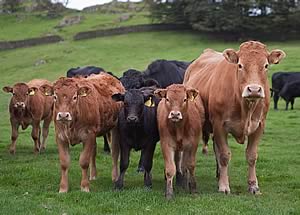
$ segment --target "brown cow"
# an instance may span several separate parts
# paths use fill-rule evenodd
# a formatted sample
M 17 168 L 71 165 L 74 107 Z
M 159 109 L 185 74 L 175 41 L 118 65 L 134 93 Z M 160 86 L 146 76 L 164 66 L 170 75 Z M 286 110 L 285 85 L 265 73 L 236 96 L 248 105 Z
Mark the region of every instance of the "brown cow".
M 247 138 L 246 158 L 248 163 L 248 192 L 255 194 L 259 193 L 259 188 L 256 173 L 257 149 L 259 142 L 264 130 L 266 117 L 269 107 L 270 100 L 268 78 L 267 80 L 268 73 L 267 72 L 269 64 L 277 64 L 281 59 L 285 57 L 285 53 L 280 50 L 274 50 L 269 52 L 264 44 L 254 41 L 250 41 L 241 44 L 238 52 L 232 49 L 227 49 L 220 53 L 209 49 L 204 51 L 197 60 L 192 63 L 187 70 L 184 80 L 184 84 L 198 89 L 204 104 L 206 115 L 206 126 L 207 124 L 211 133 L 213 130 L 214 150 L 216 155 L 218 184 L 220 192 L 229 193 L 230 191 L 228 176 L 228 165 L 231 158 L 231 154 L 227 140 L 228 134 L 231 133 L 239 144 L 243 144 Z
M 196 154 L 199 140 L 202 135 L 202 129 L 204 121 L 204 108 L 201 100 L 198 95 L 198 91 L 191 88 L 187 88 L 183 85 L 179 84 L 174 84 L 164 89 L 159 89 L 155 91 L 155 95 L 163 100 L 159 102 L 157 113 L 158 125 L 160 136 L 160 142 L 165 164 L 165 168 L 166 190 L 165 194 L 167 199 L 173 198 L 173 178 L 176 172 L 176 183 L 179 185 L 183 185 L 184 188 L 189 188 L 191 193 L 197 193 L 195 174 Z
M 53 86 L 45 85 L 40 88 L 45 94 L 54 96 L 54 119 L 56 135 L 56 140 L 58 147 L 61 170 L 61 178 L 59 192 L 68 192 L 68 170 L 70 165 L 69 146 L 83 142 L 83 150 L 81 153 L 79 161 L 82 171 L 81 190 L 85 192 L 89 192 L 88 168 L 91 162 L 90 176 L 90 180 L 94 180 L 96 176 L 96 165 L 95 161 L 96 155 L 96 137 L 104 134 L 111 130 L 116 124 L 119 111 L 121 107 L 121 103 L 117 103 L 110 98 L 114 93 L 123 93 L 124 89 L 120 82 L 115 78 L 107 74 L 101 74 L 86 78 L 61 78 L 54 83 Z
M 31 135 L 34 141 L 34 152 L 37 153 L 41 150 L 44 150 L 46 147 L 46 140 L 48 136 L 49 126 L 52 120 L 52 116 L 53 98 L 44 96 L 38 89 L 41 85 L 46 84 L 52 84 L 46 80 L 35 79 L 27 83 L 16 83 L 13 87 L 7 86 L 3 88 L 3 92 L 12 93 L 12 97 L 9 105 L 10 119 L 12 130 L 11 138 L 10 153 L 15 154 L 16 150 L 16 143 L 18 136 L 18 131 L 20 124 L 24 131 L 29 125 L 32 125 L 32 131 Z M 43 122 L 42 137 L 43 135 L 42 146 L 40 140 L 40 123 L 43 119 Z

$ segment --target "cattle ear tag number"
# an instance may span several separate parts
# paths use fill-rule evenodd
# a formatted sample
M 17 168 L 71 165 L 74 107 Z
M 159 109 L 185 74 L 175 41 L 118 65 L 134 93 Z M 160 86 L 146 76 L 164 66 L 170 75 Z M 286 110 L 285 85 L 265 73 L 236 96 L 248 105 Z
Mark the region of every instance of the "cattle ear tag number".
M 35 95 L 35 91 L 34 90 L 30 90 L 29 95 L 31 96 Z
M 150 97 L 144 104 L 146 105 L 144 106 L 151 107 L 155 107 L 155 103 L 152 101 L 152 97 Z

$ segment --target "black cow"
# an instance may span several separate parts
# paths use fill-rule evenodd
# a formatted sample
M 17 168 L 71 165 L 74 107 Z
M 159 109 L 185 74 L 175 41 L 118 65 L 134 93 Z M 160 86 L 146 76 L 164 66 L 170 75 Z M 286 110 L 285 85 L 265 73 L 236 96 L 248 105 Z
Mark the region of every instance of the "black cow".
M 99 74 L 102 72 L 108 73 L 109 74 L 113 76 L 118 79 L 113 73 L 109 72 L 107 72 L 102 68 L 94 66 L 85 66 L 87 67 L 82 67 L 72 68 L 67 71 L 67 76 L 68 78 L 77 77 L 85 77 L 85 78 L 93 74 Z M 109 153 L 110 153 L 110 149 L 108 141 L 108 139 L 107 135 L 105 135 L 103 136 L 104 140 L 104 152 Z
M 92 66 L 85 66 L 87 67 L 82 67 L 72 68 L 67 71 L 67 77 L 69 78 L 73 77 L 80 76 L 86 77 L 91 75 L 94 74 L 98 74 L 102 72 L 106 72 L 105 71 L 103 68 Z
M 156 80 L 162 88 L 165 88 L 172 84 L 182 84 L 183 82 L 184 75 L 187 68 L 190 64 L 190 62 L 179 61 L 173 60 L 157 60 L 153 62 L 152 62 L 143 73 L 144 78 L 147 79 L 151 78 Z
M 279 94 L 286 102 L 286 110 L 288 110 L 288 105 L 290 101 L 291 103 L 291 107 L 292 111 L 293 109 L 294 98 L 299 97 L 300 97 L 300 79 L 298 80 L 292 81 L 285 84 L 283 88 L 281 90 Z
M 115 182 L 115 188 L 120 190 L 123 186 L 125 172 L 129 165 L 129 158 L 131 149 L 142 150 L 142 154 L 140 162 L 142 162 L 144 170 L 144 185 L 150 189 L 152 186 L 151 172 L 154 152 L 156 144 L 159 140 L 159 135 L 157 126 L 156 113 L 159 101 L 153 94 L 156 88 L 157 87 L 145 87 L 138 89 L 132 89 L 126 90 L 125 94 L 116 94 L 111 97 L 116 101 L 124 101 L 124 106 L 119 113 L 117 130 L 119 138 L 118 139 L 119 145 L 117 142 L 112 144 L 118 144 L 120 148 L 120 174 L 118 178 Z
M 273 94 L 274 105 L 274 109 L 276 110 L 278 109 L 278 105 L 279 95 L 280 91 L 281 91 L 285 84 L 296 80 L 300 80 L 300 72 L 277 72 L 272 75 L 272 80 L 271 97 Z M 293 109 L 294 102 L 294 98 L 288 101 L 291 102 L 291 109 Z

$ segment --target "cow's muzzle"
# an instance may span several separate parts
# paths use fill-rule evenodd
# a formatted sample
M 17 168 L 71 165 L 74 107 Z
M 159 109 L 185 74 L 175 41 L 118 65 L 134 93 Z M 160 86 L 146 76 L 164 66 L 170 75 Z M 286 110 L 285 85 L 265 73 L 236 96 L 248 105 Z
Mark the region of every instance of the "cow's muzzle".
M 25 106 L 25 102 L 16 102 L 14 106 L 16 107 L 14 108 L 23 109 L 24 109 L 26 105 Z
M 255 99 L 264 98 L 265 96 L 264 89 L 261 85 L 255 84 L 249 84 L 251 85 L 247 85 L 244 89 L 242 95 L 243 98 L 250 99 Z
M 132 123 L 134 123 L 138 122 L 138 117 L 136 116 L 129 116 L 126 118 L 127 122 Z
M 61 121 L 65 122 L 72 121 L 72 117 L 70 113 L 68 112 L 58 112 L 56 118 L 57 121 Z
M 182 115 L 180 111 L 170 111 L 169 116 L 168 114 L 168 119 L 169 119 L 174 122 L 178 122 L 182 120 L 183 119 Z

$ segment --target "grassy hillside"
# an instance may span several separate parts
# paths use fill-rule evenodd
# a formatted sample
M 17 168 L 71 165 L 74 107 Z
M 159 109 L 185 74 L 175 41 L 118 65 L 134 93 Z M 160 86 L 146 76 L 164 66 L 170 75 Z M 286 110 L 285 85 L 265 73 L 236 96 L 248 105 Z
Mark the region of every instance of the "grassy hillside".
M 17 142 L 17 151 L 15 157 L 9 154 L 7 148 L 10 142 L 10 128 L 7 107 L 10 96 L 0 91 L 0 204 L 0 214 L 159 214 L 300 214 L 300 174 L 299 170 L 300 160 L 300 102 L 296 99 L 294 111 L 283 111 L 284 103 L 280 102 L 279 111 L 270 110 L 268 117 L 266 130 L 260 145 L 257 172 L 261 190 L 263 194 L 259 196 L 252 196 L 247 193 L 247 166 L 244 155 L 245 145 L 239 145 L 231 139 L 232 160 L 230 166 L 230 178 L 232 194 L 225 196 L 217 192 L 217 183 L 215 177 L 215 162 L 211 142 L 209 146 L 209 156 L 204 156 L 198 151 L 196 175 L 200 194 L 194 197 L 177 189 L 175 199 L 169 202 L 164 199 L 163 192 L 164 188 L 163 161 L 159 146 L 155 152 L 153 172 L 153 191 L 146 191 L 143 187 L 143 176 L 134 172 L 137 166 L 139 153 L 132 152 L 130 167 L 127 172 L 125 179 L 125 189 L 120 192 L 114 192 L 110 177 L 111 165 L 110 157 L 102 153 L 102 139 L 98 139 L 98 150 L 97 161 L 98 179 L 91 183 L 91 193 L 80 193 L 80 181 L 79 154 L 82 147 L 78 145 L 71 148 L 71 168 L 69 174 L 70 192 L 66 194 L 58 194 L 59 179 L 60 175 L 57 151 L 54 139 L 54 132 L 51 128 L 47 152 L 37 156 L 33 156 L 33 145 L 30 135 L 30 130 L 22 131 Z M 226 43 L 210 40 L 202 36 L 188 32 L 140 33 L 75 42 L 71 41 L 31 48 L 0 52 L 1 77 L 0 82 L 1 87 L 20 81 L 27 81 L 34 78 L 46 78 L 52 81 L 65 74 L 67 69 L 80 65 L 98 65 L 119 75 L 128 68 L 145 69 L 150 62 L 158 58 L 185 60 L 191 60 L 199 56 L 203 49 L 210 47 L 221 51 L 227 48 L 238 48 L 239 43 Z M 274 72 L 280 70 L 299 71 L 300 65 L 299 41 L 279 43 L 267 43 L 270 49 L 279 48 L 287 52 L 287 57 L 281 64 L 270 67 L 269 76 Z M 35 67 L 35 62 L 44 59 L 47 63 Z
M 125 8 L 127 4 L 125 3 L 119 3 L 119 5 L 113 5 L 107 4 L 103 6 L 99 6 L 98 10 L 93 12 L 85 11 L 71 11 L 62 12 L 58 18 L 48 18 L 46 12 L 22 13 L 21 12 L 13 14 L 0 14 L 0 40 L 17 40 L 48 35 L 51 34 L 57 34 L 68 40 L 72 38 L 72 36 L 79 32 L 92 30 L 112 28 L 123 26 L 151 23 L 147 9 L 144 9 L 144 3 L 137 3 L 133 4 L 135 9 L 129 10 Z M 61 28 L 56 28 L 56 27 L 64 17 L 71 17 L 77 15 L 81 15 L 84 17 L 81 23 Z M 126 15 L 130 15 L 129 20 L 120 21 L 120 17 Z

